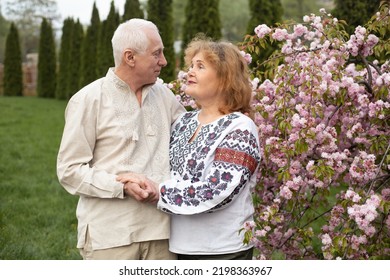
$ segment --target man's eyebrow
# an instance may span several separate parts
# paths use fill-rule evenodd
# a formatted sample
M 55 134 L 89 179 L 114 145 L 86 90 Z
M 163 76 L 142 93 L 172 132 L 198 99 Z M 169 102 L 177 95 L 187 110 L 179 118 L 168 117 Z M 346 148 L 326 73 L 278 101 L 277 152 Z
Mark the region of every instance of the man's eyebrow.
M 161 52 L 165 49 L 163 47 L 161 48 L 156 49 L 152 52 L 154 53 L 157 52 Z

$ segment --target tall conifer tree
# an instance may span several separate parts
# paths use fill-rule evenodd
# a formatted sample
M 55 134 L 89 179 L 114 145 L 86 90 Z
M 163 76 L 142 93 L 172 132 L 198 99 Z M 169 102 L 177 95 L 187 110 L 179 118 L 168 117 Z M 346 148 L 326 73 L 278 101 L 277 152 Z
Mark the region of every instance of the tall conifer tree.
M 11 23 L 9 31 L 6 40 L 5 52 L 3 84 L 4 84 L 4 95 L 9 96 L 23 96 L 23 81 L 22 66 L 21 49 L 18 32 L 17 28 L 14 23 Z
M 188 1 L 185 10 L 185 14 L 186 20 L 183 28 L 182 43 L 182 53 L 187 45 L 192 39 L 196 34 L 201 33 L 205 34 L 206 36 L 216 40 L 220 39 L 222 37 L 221 26 L 221 22 L 219 12 L 219 0 L 200 0 L 196 1 Z
M 173 23 L 172 10 L 173 12 L 172 4 L 172 0 L 148 0 L 148 10 L 147 8 L 148 19 L 156 24 L 159 29 L 164 45 L 164 54 L 166 59 L 168 63 L 166 67 L 163 68 L 160 77 L 162 79 L 166 82 L 169 82 L 175 79 L 175 72 L 176 64 L 175 59 L 174 44 Z
M 349 34 L 353 33 L 356 27 L 360 25 L 363 26 L 378 10 L 381 0 L 334 0 L 335 6 L 331 14 L 340 20 L 345 20 L 349 26 L 346 26 L 346 30 Z
M 123 22 L 132 18 L 144 18 L 144 14 L 142 8 L 141 10 L 140 4 L 138 0 L 126 0 L 124 7 L 124 13 L 122 17 L 122 22 Z
M 249 0 L 249 8 L 251 17 L 248 23 L 247 32 L 249 34 L 255 34 L 254 30 L 257 26 L 261 24 L 265 24 L 269 26 L 275 26 L 276 23 L 282 22 L 283 8 L 280 0 Z M 274 52 L 277 47 L 278 42 L 274 42 L 273 44 L 269 44 L 266 49 L 262 49 L 258 55 L 252 54 L 252 62 L 250 66 L 255 66 L 265 60 Z M 263 67 L 259 67 L 259 72 L 264 72 L 267 70 Z
M 196 1 L 187 1 L 187 5 L 185 7 L 185 19 L 182 31 L 182 52 L 183 52 L 188 43 L 189 43 L 196 33 L 199 32 L 194 24 L 195 20 L 195 9 Z
M 281 22 L 283 14 L 283 8 L 280 0 L 249 0 L 250 19 L 248 23 L 247 34 L 254 34 L 254 28 L 261 24 L 265 24 L 269 26 L 274 26 L 276 23 Z
M 54 36 L 52 27 L 50 22 L 49 22 L 44 18 L 42 21 L 40 32 L 39 48 L 38 67 L 38 73 L 37 90 L 38 96 L 42 97 L 51 98 L 55 97 L 56 85 L 56 54 Z
M 79 20 L 73 24 L 72 40 L 70 46 L 70 58 L 69 69 L 67 77 L 66 90 L 68 99 L 75 93 L 80 89 L 78 82 L 81 74 L 81 64 L 82 44 L 84 36 L 84 32 L 83 27 Z
M 81 69 L 80 82 L 79 86 L 80 88 L 90 83 L 98 78 L 97 63 L 98 58 L 97 55 L 97 51 L 99 39 L 99 34 L 101 26 L 99 12 L 96 6 L 96 3 L 94 3 L 92 11 L 91 22 L 87 28 L 86 35 L 84 38 L 82 46 Z
M 98 76 L 100 77 L 105 75 L 109 67 L 114 67 L 114 62 L 112 46 L 111 40 L 114 33 L 120 22 L 120 17 L 118 13 L 115 8 L 114 2 L 112 0 L 109 13 L 106 20 L 103 21 L 99 36 L 98 52 Z
M 73 58 L 70 53 L 73 36 L 73 30 L 74 22 L 72 18 L 68 18 L 64 20 L 63 24 L 61 41 L 59 55 L 59 68 L 57 77 L 56 96 L 57 99 L 67 99 L 67 84 L 68 74 L 70 70 L 70 63 Z

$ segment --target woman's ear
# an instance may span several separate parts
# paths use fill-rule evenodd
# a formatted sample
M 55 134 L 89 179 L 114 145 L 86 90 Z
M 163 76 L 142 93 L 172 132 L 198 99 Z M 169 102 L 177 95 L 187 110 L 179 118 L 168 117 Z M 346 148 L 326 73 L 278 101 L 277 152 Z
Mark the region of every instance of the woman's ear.
M 133 66 L 135 62 L 134 56 L 134 52 L 132 50 L 128 49 L 126 49 L 123 54 L 123 59 L 127 65 Z

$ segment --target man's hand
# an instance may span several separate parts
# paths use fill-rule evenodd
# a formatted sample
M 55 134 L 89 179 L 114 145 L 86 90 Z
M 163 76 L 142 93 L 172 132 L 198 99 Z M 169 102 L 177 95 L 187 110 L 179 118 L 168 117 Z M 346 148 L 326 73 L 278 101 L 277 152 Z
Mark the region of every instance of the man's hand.
M 145 175 L 132 173 L 127 173 L 118 175 L 117 180 L 124 184 L 124 190 L 125 194 L 132 197 L 138 201 L 142 202 L 157 203 L 159 196 L 158 184 L 148 179 Z
M 128 183 L 124 183 L 124 187 L 123 187 L 125 195 L 125 196 L 129 196 L 137 200 L 137 201 L 144 202 L 149 199 L 149 193 L 140 186 L 139 184 L 131 182 L 126 182 Z

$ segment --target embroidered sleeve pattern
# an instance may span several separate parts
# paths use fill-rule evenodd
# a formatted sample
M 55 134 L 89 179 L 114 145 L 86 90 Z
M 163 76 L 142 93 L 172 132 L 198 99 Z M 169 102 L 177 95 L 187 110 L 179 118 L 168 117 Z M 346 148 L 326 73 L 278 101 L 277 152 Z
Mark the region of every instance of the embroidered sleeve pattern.
M 215 157 L 215 161 L 219 161 L 238 165 L 242 166 L 248 169 L 253 174 L 257 166 L 257 162 L 255 158 L 248 154 L 244 152 L 231 149 L 227 148 L 217 148 Z

